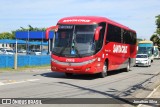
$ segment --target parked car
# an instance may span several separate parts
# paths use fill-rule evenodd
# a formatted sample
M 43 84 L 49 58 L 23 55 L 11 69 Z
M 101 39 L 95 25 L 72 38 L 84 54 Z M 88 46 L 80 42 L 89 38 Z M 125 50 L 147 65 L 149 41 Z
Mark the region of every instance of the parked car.
M 31 52 L 32 51 L 28 50 L 27 49 L 26 54 L 30 54 Z
M 0 49 L 0 54 L 4 54 L 3 53 Z
M 18 53 L 26 53 L 26 50 L 24 49 L 20 49 L 19 48 Z
M 0 51 L 4 49 L 9 49 L 7 48 L 0 48 Z
M 42 55 L 48 55 L 48 50 L 42 50 Z
M 1 51 L 8 48 L 0 48 L 0 54 L 5 54 Z
M 34 55 L 41 55 L 41 51 L 37 49 L 32 49 L 29 54 Z
M 5 49 L 1 49 L 2 54 L 11 55 L 15 54 L 14 53 L 14 51 L 12 49 L 4 48 Z
M 136 62 L 135 66 L 148 66 L 146 67 L 151 66 L 151 61 L 150 57 L 146 54 L 137 54 L 136 58 Z

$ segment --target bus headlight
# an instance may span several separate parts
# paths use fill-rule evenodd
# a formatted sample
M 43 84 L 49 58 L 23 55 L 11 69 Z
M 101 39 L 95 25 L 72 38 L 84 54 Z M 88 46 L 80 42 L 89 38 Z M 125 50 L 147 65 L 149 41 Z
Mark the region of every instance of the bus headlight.
M 60 61 L 54 60 L 56 59 L 51 58 L 51 61 L 57 63 Z
M 92 59 L 81 63 L 89 64 L 95 61 L 97 59 L 96 58 Z

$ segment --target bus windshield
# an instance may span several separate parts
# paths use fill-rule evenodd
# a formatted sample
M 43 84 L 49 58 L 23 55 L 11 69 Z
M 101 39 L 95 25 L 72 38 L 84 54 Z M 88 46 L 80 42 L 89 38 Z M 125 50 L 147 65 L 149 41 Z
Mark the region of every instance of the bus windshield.
M 150 57 L 152 54 L 152 47 L 139 47 L 138 54 L 144 54 L 147 53 Z
M 97 26 L 98 25 L 59 25 L 58 31 L 55 36 L 55 40 L 54 38 L 52 53 L 58 55 L 58 56 L 71 57 L 82 57 L 92 55 L 94 54 L 96 49 L 95 49 L 94 32 L 94 31 Z

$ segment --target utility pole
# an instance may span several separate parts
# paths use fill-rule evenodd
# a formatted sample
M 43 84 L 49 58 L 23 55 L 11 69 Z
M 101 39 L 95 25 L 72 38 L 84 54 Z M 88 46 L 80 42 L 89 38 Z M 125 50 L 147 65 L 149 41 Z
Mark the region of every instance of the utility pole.
M 17 69 L 17 38 L 16 41 L 16 49 L 15 47 L 16 51 L 15 49 L 14 61 L 14 69 Z

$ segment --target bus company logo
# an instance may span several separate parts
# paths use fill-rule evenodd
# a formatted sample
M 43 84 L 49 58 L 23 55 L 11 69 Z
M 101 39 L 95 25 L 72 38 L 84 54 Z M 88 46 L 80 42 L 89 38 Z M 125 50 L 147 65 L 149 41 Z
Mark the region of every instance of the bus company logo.
M 127 53 L 127 50 L 128 46 L 120 45 L 118 45 L 114 44 L 113 47 L 113 53 Z
M 66 20 L 63 20 L 63 22 L 90 22 L 91 20 L 79 19 L 70 19 Z
M 75 60 L 73 59 L 66 59 L 66 62 L 75 62 Z

